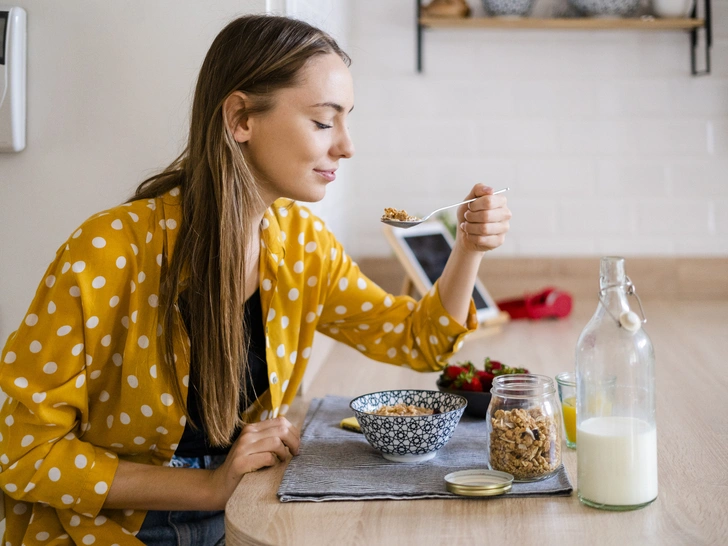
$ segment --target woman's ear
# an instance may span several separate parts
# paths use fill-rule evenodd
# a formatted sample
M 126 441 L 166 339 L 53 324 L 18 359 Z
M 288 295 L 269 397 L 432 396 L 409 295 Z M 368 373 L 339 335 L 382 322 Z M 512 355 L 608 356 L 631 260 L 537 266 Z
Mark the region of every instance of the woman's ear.
M 227 127 L 230 129 L 236 142 L 241 143 L 247 142 L 251 136 L 251 129 L 250 118 L 247 112 L 246 104 L 250 103 L 248 97 L 243 93 L 239 91 L 235 91 L 229 96 L 225 100 L 223 104 L 223 110 Z

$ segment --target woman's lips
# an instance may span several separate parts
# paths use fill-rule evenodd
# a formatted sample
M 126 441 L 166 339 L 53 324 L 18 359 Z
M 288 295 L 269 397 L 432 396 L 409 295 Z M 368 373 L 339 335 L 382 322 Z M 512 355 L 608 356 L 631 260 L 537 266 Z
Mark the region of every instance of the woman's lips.
M 330 182 L 335 180 L 336 176 L 336 175 L 335 171 L 330 171 L 320 170 L 314 169 L 315 172 Z

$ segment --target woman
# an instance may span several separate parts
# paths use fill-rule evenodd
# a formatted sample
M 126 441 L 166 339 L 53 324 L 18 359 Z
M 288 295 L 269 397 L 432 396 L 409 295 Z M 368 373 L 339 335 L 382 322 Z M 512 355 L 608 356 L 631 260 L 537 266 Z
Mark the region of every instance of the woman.
M 132 201 L 89 218 L 59 249 L 19 329 L 10 336 L 2 355 L 0 386 L 9 396 L 0 416 L 0 480 L 8 519 L 5 544 L 52 542 L 58 544 L 213 544 L 224 540 L 223 507 L 244 474 L 275 464 L 298 451 L 300 434 L 284 417 L 302 379 L 316 329 L 358 349 L 374 359 L 427 371 L 440 369 L 476 321 L 470 297 L 482 253 L 502 244 L 511 214 L 503 197 L 478 184 L 467 197 L 479 198 L 458 212 L 460 224 L 456 245 L 440 280 L 420 301 L 389 295 L 364 276 L 322 222 L 296 201 L 320 201 L 340 162 L 355 153 L 345 121 L 354 104 L 348 57 L 328 35 L 302 22 L 280 17 L 246 16 L 231 22 L 215 39 L 202 66 L 194 98 L 189 141 L 185 152 L 166 170 L 141 184 Z

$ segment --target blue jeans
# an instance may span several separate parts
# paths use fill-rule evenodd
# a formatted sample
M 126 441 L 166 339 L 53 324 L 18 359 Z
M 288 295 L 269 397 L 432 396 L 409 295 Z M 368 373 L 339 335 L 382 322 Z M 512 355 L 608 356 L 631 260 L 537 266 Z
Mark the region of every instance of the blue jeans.
M 225 546 L 225 536 L 224 511 L 148 511 L 141 529 L 135 537 L 148 546 Z M 183 458 L 173 457 L 170 466 L 184 468 L 216 468 L 224 462 L 226 456 L 207 456 L 196 458 Z

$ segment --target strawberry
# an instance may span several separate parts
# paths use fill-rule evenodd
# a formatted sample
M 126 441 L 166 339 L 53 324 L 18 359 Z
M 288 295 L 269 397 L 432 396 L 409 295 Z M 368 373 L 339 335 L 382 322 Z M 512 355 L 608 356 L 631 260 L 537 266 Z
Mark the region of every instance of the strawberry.
M 492 360 L 488 357 L 487 357 L 484 364 L 484 368 L 486 371 L 494 373 L 498 376 L 497 370 L 502 370 L 505 366 L 501 362 Z
M 528 369 L 522 368 L 512 368 L 501 363 L 502 362 L 492 360 L 488 357 L 485 361 L 485 371 L 492 373 L 493 376 L 497 376 L 501 375 L 510 374 L 529 373 Z
M 483 392 L 483 387 L 479 378 L 476 374 L 468 381 L 463 383 L 461 389 L 464 391 L 479 392 Z
M 460 373 L 466 372 L 466 369 L 463 367 L 455 365 L 448 365 L 443 372 L 443 379 L 447 378 L 452 381 L 456 379 Z
M 477 377 L 480 381 L 482 388 L 483 392 L 489 392 L 490 388 L 492 387 L 492 383 L 494 376 L 492 373 L 481 370 L 476 371 Z
M 464 367 L 456 365 L 447 365 L 440 375 L 440 381 L 443 386 L 450 386 L 457 378 L 460 375 L 467 372 L 467 369 Z
M 453 383 L 454 388 L 472 392 L 483 392 L 483 386 L 479 376 L 479 372 L 472 363 L 467 362 L 466 370 L 459 374 Z

